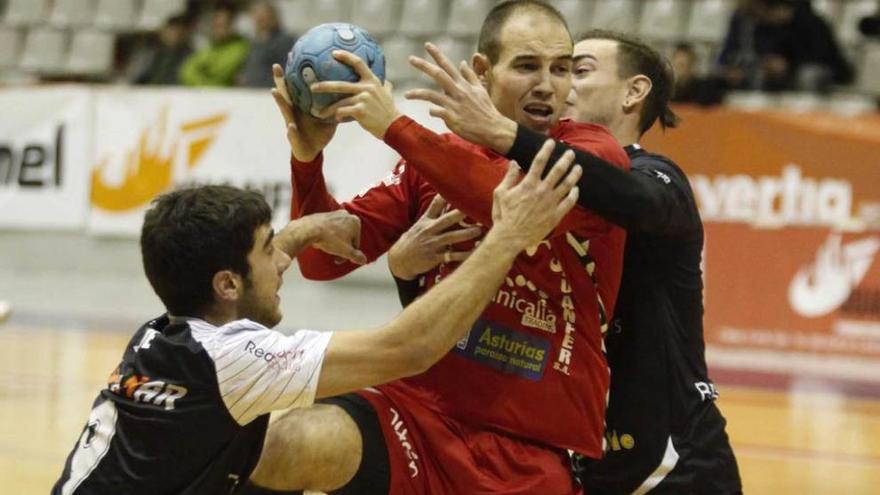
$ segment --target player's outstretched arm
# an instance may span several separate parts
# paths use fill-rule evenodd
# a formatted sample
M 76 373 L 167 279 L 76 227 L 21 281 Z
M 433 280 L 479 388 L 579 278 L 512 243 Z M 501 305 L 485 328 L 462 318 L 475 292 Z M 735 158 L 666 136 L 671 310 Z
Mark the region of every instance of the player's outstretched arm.
M 512 161 L 504 178 L 495 190 L 492 211 L 494 224 L 478 248 L 453 274 L 410 305 L 392 322 L 376 330 L 359 330 L 335 332 L 327 348 L 317 389 L 317 397 L 335 395 L 422 372 L 438 361 L 471 326 L 492 298 L 519 252 L 545 238 L 574 205 L 578 194 L 576 184 L 581 172 L 580 167 L 571 167 L 574 154 L 568 153 L 558 160 L 545 178 L 541 179 L 552 148 L 552 141 L 548 141 L 536 157 L 529 173 L 516 185 L 521 169 Z
M 361 221 L 358 217 L 343 210 L 339 210 L 330 212 L 310 214 L 293 220 L 275 236 L 274 240 L 276 247 L 286 253 L 289 257 L 294 258 L 308 246 L 312 246 L 330 255 L 344 259 L 356 264 L 364 264 L 367 260 L 365 256 L 358 248 L 360 240 Z
M 425 47 L 435 62 L 411 55 L 410 64 L 433 79 L 442 90 L 415 89 L 405 92 L 406 98 L 426 101 L 434 105 L 430 111 L 431 115 L 442 119 L 450 130 L 467 140 L 490 148 L 524 165 L 525 170 L 545 140 L 542 135 L 518 125 L 497 110 L 477 76 L 464 61 L 457 67 L 434 45 L 426 42 Z M 682 185 L 673 183 L 678 179 L 674 174 L 628 173 L 598 155 L 558 141 L 550 159 L 556 159 L 568 149 L 576 152 L 575 162 L 583 166 L 584 172 L 579 185 L 581 192 L 579 204 L 630 230 L 673 232 L 693 227 L 686 195 L 682 193 Z M 671 182 L 662 179 L 672 177 Z

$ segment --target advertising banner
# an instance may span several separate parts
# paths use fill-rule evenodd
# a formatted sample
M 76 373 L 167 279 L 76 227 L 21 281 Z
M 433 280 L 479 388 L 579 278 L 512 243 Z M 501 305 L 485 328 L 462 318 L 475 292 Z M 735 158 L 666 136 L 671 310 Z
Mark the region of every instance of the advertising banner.
M 89 228 L 92 233 L 134 235 L 138 233 L 145 209 L 156 195 L 176 187 L 199 184 L 228 184 L 261 190 L 275 211 L 274 223 L 276 228 L 283 226 L 289 215 L 290 191 L 289 146 L 283 121 L 268 91 L 180 90 L 126 90 L 102 90 L 97 93 L 95 159 L 90 174 L 91 190 Z M 354 122 L 340 125 L 325 153 L 325 175 L 330 189 L 339 199 L 348 199 L 389 173 L 398 156 L 383 143 L 367 133 Z M 427 113 L 423 106 L 402 102 L 404 111 L 424 117 Z
M 706 341 L 720 348 L 745 348 L 816 353 L 880 360 L 880 138 L 880 117 L 845 118 L 831 115 L 680 108 L 683 124 L 679 130 L 653 131 L 643 143 L 646 148 L 671 156 L 689 175 L 705 223 L 706 243 L 704 258 Z
M 3 116 L 0 120 L 0 227 L 27 229 L 45 229 L 50 228 L 73 229 L 83 227 L 88 213 L 88 178 L 83 172 L 84 165 L 90 161 L 92 140 L 91 125 L 93 107 L 90 90 L 80 87 L 58 87 L 9 89 L 0 92 L 0 106 Z

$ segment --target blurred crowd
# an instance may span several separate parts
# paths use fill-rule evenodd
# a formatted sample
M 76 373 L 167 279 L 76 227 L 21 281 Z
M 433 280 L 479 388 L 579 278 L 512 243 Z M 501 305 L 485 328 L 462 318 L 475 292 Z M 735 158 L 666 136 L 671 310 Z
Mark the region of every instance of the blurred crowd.
M 675 101 L 709 105 L 721 103 L 727 91 L 737 90 L 829 92 L 833 87 L 851 84 L 855 76 L 854 66 L 844 53 L 830 24 L 815 11 L 809 0 L 740 0 L 728 23 L 728 30 L 717 54 L 703 53 L 687 42 L 680 42 L 670 49 L 670 59 L 676 75 Z M 284 63 L 288 51 L 295 41 L 295 34 L 283 32 L 275 6 L 269 1 L 239 2 L 229 4 L 220 2 L 190 2 L 186 13 L 170 18 L 158 32 L 123 40 L 121 57 L 125 79 L 134 84 L 267 87 L 271 85 L 270 68 L 273 63 Z M 872 17 L 863 21 L 863 31 L 873 28 Z M 240 26 L 248 26 L 248 36 L 240 32 Z

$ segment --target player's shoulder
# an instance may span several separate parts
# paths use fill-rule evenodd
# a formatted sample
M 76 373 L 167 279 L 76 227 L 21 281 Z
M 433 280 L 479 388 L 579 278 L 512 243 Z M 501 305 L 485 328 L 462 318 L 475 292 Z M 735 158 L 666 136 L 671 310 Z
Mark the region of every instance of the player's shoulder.
M 568 119 L 564 119 L 551 129 L 550 137 L 564 142 L 572 146 L 594 154 L 607 161 L 618 166 L 628 167 L 630 160 L 622 146 L 604 125 L 585 122 L 578 122 Z
M 672 159 L 664 155 L 646 150 L 640 147 L 635 147 L 629 146 L 627 149 L 633 169 L 637 170 L 660 171 L 670 175 L 674 178 L 686 183 L 689 182 L 685 173 Z

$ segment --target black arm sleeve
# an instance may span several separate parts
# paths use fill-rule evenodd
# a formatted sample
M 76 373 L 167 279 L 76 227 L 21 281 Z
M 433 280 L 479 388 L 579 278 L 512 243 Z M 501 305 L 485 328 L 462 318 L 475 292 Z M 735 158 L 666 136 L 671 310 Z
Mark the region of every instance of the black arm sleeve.
M 693 217 L 690 213 L 687 195 L 678 184 L 671 183 L 678 178 L 648 170 L 633 169 L 631 173 L 623 170 L 590 153 L 557 141 L 549 163 L 555 162 L 567 149 L 575 152 L 575 162 L 583 167 L 583 174 L 578 183 L 580 194 L 578 204 L 592 210 L 608 220 L 628 230 L 672 234 L 693 227 Z M 524 171 L 528 170 L 534 158 L 545 141 L 547 137 L 518 125 L 516 139 L 506 157 L 517 161 Z
M 398 294 L 402 307 L 406 307 L 416 299 L 419 295 L 419 276 L 412 280 L 401 279 L 397 277 L 393 277 L 397 288 Z

